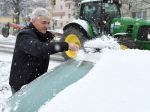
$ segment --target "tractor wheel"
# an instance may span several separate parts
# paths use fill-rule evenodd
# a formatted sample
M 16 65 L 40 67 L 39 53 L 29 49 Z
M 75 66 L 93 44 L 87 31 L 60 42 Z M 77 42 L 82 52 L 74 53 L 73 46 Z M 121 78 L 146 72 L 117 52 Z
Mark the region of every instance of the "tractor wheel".
M 66 29 L 63 34 L 61 41 L 63 41 L 69 43 L 71 42 L 77 44 L 79 47 L 80 49 L 83 45 L 83 41 L 84 42 L 87 40 L 86 35 L 87 34 L 83 33 L 82 29 L 75 27 L 70 27 Z M 74 58 L 77 56 L 77 52 L 69 50 L 64 52 L 63 51 L 62 55 L 64 58 L 64 60 L 66 60 Z
M 139 45 L 131 39 L 128 37 L 120 37 L 119 39 L 118 37 L 118 41 L 120 45 L 121 50 L 122 49 L 135 49 L 139 48 Z
M 2 34 L 4 37 L 8 37 L 9 35 L 9 28 L 3 27 L 2 30 Z

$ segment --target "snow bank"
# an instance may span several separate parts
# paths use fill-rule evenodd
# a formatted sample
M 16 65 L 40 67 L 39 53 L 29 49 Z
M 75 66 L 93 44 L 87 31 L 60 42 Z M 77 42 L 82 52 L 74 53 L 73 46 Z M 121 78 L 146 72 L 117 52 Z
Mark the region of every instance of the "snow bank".
M 99 50 L 104 49 L 106 49 L 104 48 L 109 49 L 119 49 L 120 47 L 117 41 L 118 40 L 116 40 L 112 37 L 108 35 L 109 36 L 104 35 L 102 36 L 97 38 L 86 42 L 84 43 L 84 47 L 87 52 L 95 52 L 95 50 L 101 49 Z
M 67 88 L 50 101 L 45 104 L 39 111 L 40 112 L 45 112 L 49 111 L 54 112 L 150 112 L 150 95 L 149 97 L 150 91 L 149 89 L 150 83 L 149 69 L 150 63 L 150 51 L 132 50 L 108 50 L 104 49 L 102 54 L 103 54 L 100 60 L 96 65 L 83 79 L 72 85 Z
M 0 42 L 6 42 L 15 43 L 16 37 L 12 35 L 10 35 L 6 38 L 1 35 L 0 36 Z

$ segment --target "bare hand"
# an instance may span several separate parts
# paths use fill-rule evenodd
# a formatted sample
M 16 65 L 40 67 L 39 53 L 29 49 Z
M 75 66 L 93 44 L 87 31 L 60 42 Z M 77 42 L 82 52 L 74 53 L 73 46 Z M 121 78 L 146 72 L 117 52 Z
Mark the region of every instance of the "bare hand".
M 77 44 L 73 43 L 69 43 L 69 50 L 76 51 L 80 50 L 79 49 L 79 46 Z

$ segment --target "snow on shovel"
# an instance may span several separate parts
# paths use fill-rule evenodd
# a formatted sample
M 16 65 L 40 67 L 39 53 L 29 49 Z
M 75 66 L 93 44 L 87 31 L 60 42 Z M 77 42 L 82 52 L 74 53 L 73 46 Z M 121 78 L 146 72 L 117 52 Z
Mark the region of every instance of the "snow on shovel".
M 111 36 L 107 35 L 109 36 L 104 35 L 100 36 L 96 38 L 85 42 L 83 46 L 85 47 L 83 47 L 86 52 L 98 52 L 102 49 L 106 49 L 104 48 L 109 49 L 119 49 L 120 47 L 120 46 L 116 39 Z

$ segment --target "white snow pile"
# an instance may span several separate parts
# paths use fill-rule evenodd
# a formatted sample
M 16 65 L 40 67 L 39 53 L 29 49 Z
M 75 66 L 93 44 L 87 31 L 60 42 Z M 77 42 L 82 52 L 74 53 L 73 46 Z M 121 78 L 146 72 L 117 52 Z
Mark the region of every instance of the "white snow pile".
M 55 97 L 51 100 L 45 103 L 39 110 L 39 112 L 150 112 L 150 77 L 149 73 L 150 59 L 149 60 L 150 55 L 150 51 L 133 49 L 123 50 L 114 50 L 104 49 L 102 53 L 101 59 L 97 61 L 96 65 L 94 67 L 87 75 L 77 82 L 71 85 L 64 90 L 62 91 Z
M 5 53 L 1 53 L 0 51 L 0 83 L 1 81 L 0 88 L 0 112 L 4 112 L 2 110 L 3 104 L 7 98 L 11 96 L 12 95 L 9 84 L 8 81 L 9 83 L 9 76 L 11 64 L 11 61 L 12 55 L 8 54 L 6 55 Z
M 100 51 L 107 49 L 118 50 L 120 49 L 120 46 L 116 39 L 109 35 L 103 35 L 101 36 L 100 36 L 96 38 L 85 42 L 83 46 L 83 49 L 79 50 L 77 54 L 77 57 L 74 59 L 79 60 L 83 60 L 90 61 L 95 63 L 100 57 L 96 55 L 103 52 Z M 96 57 L 95 59 L 91 57 L 95 56 Z M 87 57 L 88 54 L 88 59 Z
M 4 42 L 3 43 L 7 42 L 11 43 L 15 43 L 16 39 L 16 37 L 12 35 L 10 35 L 6 38 L 1 35 L 0 36 L 0 42 Z
M 89 54 L 92 56 L 89 58 L 96 60 L 96 64 L 93 68 L 87 75 L 77 82 L 71 85 L 61 92 L 55 97 L 51 100 L 47 102 L 40 108 L 38 112 L 45 112 L 49 111 L 54 112 L 111 112 L 150 112 L 150 98 L 149 96 L 150 92 L 149 88 L 150 84 L 150 80 L 149 71 L 150 61 L 148 57 L 150 56 L 150 51 L 144 50 L 133 49 L 121 50 L 119 45 L 115 39 L 110 36 L 103 36 L 87 42 L 84 45 L 85 48 L 88 48 Z M 80 50 L 78 54 L 77 58 L 83 58 L 81 59 L 87 58 L 86 53 Z M 97 48 L 101 50 L 102 49 L 101 53 L 99 52 L 94 52 Z M 99 59 L 94 55 L 99 53 Z
M 120 47 L 116 39 L 111 36 L 107 35 L 108 36 L 104 35 L 100 37 L 98 37 L 95 39 L 88 41 L 84 43 L 84 49 L 88 52 L 94 52 L 98 51 L 102 49 L 106 49 L 104 48 L 109 49 L 119 49 Z

